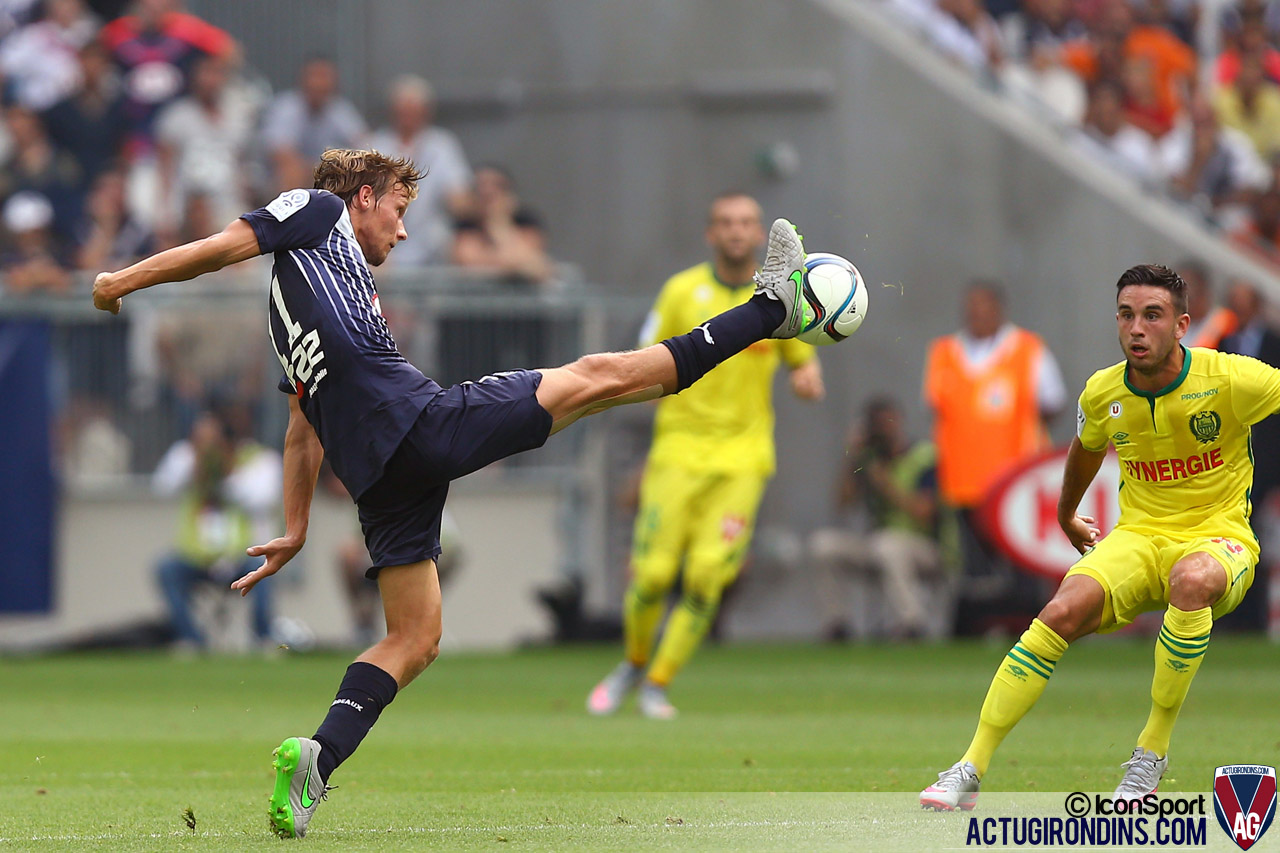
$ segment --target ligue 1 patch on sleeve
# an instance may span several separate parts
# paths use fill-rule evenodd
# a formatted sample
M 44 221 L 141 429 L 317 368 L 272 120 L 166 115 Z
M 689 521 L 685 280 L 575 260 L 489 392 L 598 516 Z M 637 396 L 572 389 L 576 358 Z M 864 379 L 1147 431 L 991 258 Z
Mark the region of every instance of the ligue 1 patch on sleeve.
M 283 222 L 307 204 L 310 199 L 310 194 L 305 190 L 297 189 L 282 193 L 264 208 L 279 222 Z

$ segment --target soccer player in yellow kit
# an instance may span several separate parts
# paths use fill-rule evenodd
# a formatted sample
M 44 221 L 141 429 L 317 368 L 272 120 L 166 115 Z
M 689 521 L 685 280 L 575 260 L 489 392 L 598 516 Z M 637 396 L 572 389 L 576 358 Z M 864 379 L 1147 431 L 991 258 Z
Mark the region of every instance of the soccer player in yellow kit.
M 1186 285 L 1176 272 L 1160 265 L 1140 265 L 1127 270 L 1117 282 L 1117 324 L 1125 360 L 1092 375 L 1078 401 L 1077 436 L 1070 446 L 1058 508 L 1058 522 L 1082 556 L 1065 577 L 1056 594 L 1004 658 L 985 699 L 974 738 L 964 756 L 919 796 L 922 807 L 945 810 L 973 808 L 993 751 L 1039 697 L 1069 643 L 1086 634 L 1116 630 L 1147 610 L 1166 609 L 1156 644 L 1151 711 L 1114 796 L 1133 800 L 1155 791 L 1165 771 L 1172 728 L 1209 644 L 1212 623 L 1237 607 L 1252 583 L 1259 550 L 1249 523 L 1253 462 L 1249 427 L 1280 409 L 1280 371 L 1247 357 L 1181 345 L 1188 326 Z M 1101 466 L 1109 443 L 1116 448 L 1121 465 L 1120 516 L 1116 529 L 1100 540 L 1092 518 L 1076 515 L 1079 502 Z
M 698 386 L 659 403 L 652 444 L 641 487 L 631 561 L 631 581 L 624 600 L 625 660 L 590 693 L 586 706 L 592 714 L 613 714 L 631 691 L 640 686 L 640 710 L 651 718 L 670 719 L 677 713 L 665 695 L 667 686 L 694 652 L 713 621 L 724 588 L 737 576 L 745 557 L 761 496 L 775 465 L 772 380 L 780 361 L 789 366 L 792 391 L 801 399 L 820 399 L 824 392 L 819 363 L 811 346 L 791 339 L 756 343 L 708 373 Z M 757 253 L 765 241 L 760 205 L 744 193 L 725 193 L 712 202 L 706 236 L 714 259 L 674 275 L 664 286 L 641 334 L 641 345 L 698 327 L 707 319 L 750 298 Z M 671 614 L 655 655 L 652 650 L 668 593 L 683 566 L 682 598 Z

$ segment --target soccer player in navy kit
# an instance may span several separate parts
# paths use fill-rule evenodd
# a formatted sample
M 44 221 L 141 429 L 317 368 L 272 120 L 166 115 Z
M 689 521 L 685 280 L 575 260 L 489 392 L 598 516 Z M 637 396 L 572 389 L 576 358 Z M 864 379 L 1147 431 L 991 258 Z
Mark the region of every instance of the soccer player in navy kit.
M 186 280 L 262 254 L 274 254 L 269 305 L 269 335 L 285 372 L 280 389 L 289 393 L 290 416 L 284 443 L 284 536 L 247 550 L 265 563 L 231 584 L 243 595 L 285 565 L 303 546 L 318 469 L 324 455 L 355 500 L 384 607 L 388 635 L 350 665 L 322 724 L 311 738 L 289 737 L 275 750 L 277 777 L 269 811 L 273 829 L 283 837 L 302 837 L 336 767 L 352 754 L 386 705 L 436 658 L 441 634 L 441 598 L 436 570 L 441 516 L 449 482 L 504 457 L 542 445 L 551 434 L 583 416 L 617 405 L 678 393 L 727 358 L 765 337 L 793 337 L 813 315 L 801 295 L 804 253 L 798 234 L 787 220 L 775 221 L 754 298 L 690 332 L 638 351 L 588 355 L 562 368 L 512 371 L 443 389 L 400 356 L 382 316 L 370 267 L 380 265 L 399 241 L 406 239 L 402 216 L 416 195 L 421 174 L 411 162 L 370 151 L 336 149 L 325 152 L 314 172 L 314 189 L 287 191 L 263 208 L 247 213 L 213 236 L 162 252 L 120 271 L 99 273 L 92 288 L 95 307 L 118 314 L 124 296 L 152 285 Z

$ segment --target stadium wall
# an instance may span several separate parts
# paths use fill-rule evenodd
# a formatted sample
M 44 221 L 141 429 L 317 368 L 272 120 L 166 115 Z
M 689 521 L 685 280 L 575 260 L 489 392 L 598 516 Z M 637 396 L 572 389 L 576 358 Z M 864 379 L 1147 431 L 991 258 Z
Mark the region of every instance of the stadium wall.
M 975 276 L 994 276 L 1009 285 L 1011 319 L 1043 334 L 1061 362 L 1073 394 L 1092 371 L 1118 358 L 1111 317 L 1114 280 L 1132 263 L 1201 255 L 1222 273 L 1247 273 L 1278 298 L 1278 283 L 1172 206 L 1076 151 L 1062 133 L 1000 97 L 884 19 L 877 4 L 847 0 L 766 0 L 746 6 L 733 0 L 645 3 L 616 0 L 474 0 L 465 4 L 427 0 L 279 0 L 271 4 L 193 0 L 189 6 L 242 39 L 248 59 L 278 88 L 290 86 L 298 63 L 309 54 L 330 53 L 340 62 L 345 86 L 375 124 L 382 122 L 382 93 L 394 75 L 414 71 L 434 81 L 440 97 L 440 123 L 458 132 L 473 162 L 499 161 L 515 172 L 522 197 L 544 214 L 554 254 L 581 264 L 588 279 L 620 293 L 653 293 L 668 275 L 705 257 L 700 235 L 708 198 L 729 186 L 758 195 L 769 215 L 787 215 L 801 223 L 810 247 L 849 254 L 873 284 L 869 321 L 854 341 L 825 355 L 831 400 L 817 409 L 783 402 L 779 409 L 780 472 L 766 502 L 762 525 L 802 533 L 828 520 L 834 466 L 847 425 L 869 393 L 894 392 L 907 404 L 917 433 L 928 425 L 917 395 L 927 341 L 957 327 L 962 284 Z M 794 607 L 758 632 L 790 634 L 807 630 L 807 613 Z M 1070 434 L 1069 415 L 1055 427 L 1060 440 Z

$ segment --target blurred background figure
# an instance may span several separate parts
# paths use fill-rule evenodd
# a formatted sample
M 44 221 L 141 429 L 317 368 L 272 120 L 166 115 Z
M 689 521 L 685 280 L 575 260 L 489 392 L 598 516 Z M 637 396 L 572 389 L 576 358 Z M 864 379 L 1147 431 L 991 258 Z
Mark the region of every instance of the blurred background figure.
M 123 114 L 128 126 L 124 154 L 128 167 L 128 202 L 131 215 L 150 229 L 161 223 L 160 188 L 155 146 L 156 121 L 162 109 L 188 91 L 190 73 L 197 59 L 207 56 L 217 57 L 236 65 L 239 60 L 239 48 L 227 32 L 185 11 L 182 0 L 137 0 L 130 6 L 130 13 L 107 23 L 99 36 L 121 72 L 124 92 Z
M 624 660 L 591 691 L 586 704 L 590 714 L 612 715 L 637 687 L 641 713 L 652 719 L 672 720 L 677 712 L 667 698 L 667 687 L 698 648 L 715 619 L 725 589 L 733 583 L 745 562 L 764 488 L 775 469 L 773 375 L 781 364 L 788 368 L 792 391 L 802 400 L 820 400 L 824 395 L 821 368 L 813 347 L 794 339 L 760 341 L 708 374 L 696 387 L 658 402 L 653 439 L 642 480 L 630 562 L 631 581 L 624 597 Z M 714 315 L 748 301 L 753 291 L 752 277 L 766 237 L 759 203 L 742 192 L 725 192 L 710 205 L 705 238 L 714 258 L 677 274 L 665 283 L 640 335 L 642 347 L 694 328 Z M 681 599 L 669 615 L 655 651 L 670 589 L 681 579 Z
M 362 148 L 367 142 L 367 125 L 359 110 L 339 92 L 339 73 L 334 61 L 324 56 L 315 56 L 305 62 L 300 69 L 298 88 L 281 94 L 264 110 L 262 136 L 274 180 L 274 192 L 312 185 L 312 171 L 321 154 L 328 148 Z
M 934 417 L 934 442 L 937 448 L 939 493 L 946 504 L 958 510 L 965 594 L 984 592 L 984 577 L 994 591 L 1003 591 L 1016 579 L 981 530 L 976 513 L 991 486 L 1014 466 L 1049 448 L 1048 422 L 1064 410 L 1069 399 L 1057 361 L 1039 335 L 1006 321 L 1003 290 L 995 281 L 979 280 L 969 284 L 964 301 L 964 326 L 960 331 L 933 341 L 929 347 L 924 378 L 924 398 Z
M 1255 454 L 1254 480 L 1251 495 L 1254 511 L 1251 521 L 1260 543 L 1261 555 L 1253 586 L 1240 606 L 1224 620 L 1227 626 L 1244 630 L 1266 630 L 1271 569 L 1280 557 L 1280 542 L 1275 534 L 1280 527 L 1280 454 L 1264 451 Z M 1274 367 L 1280 367 L 1280 338 L 1269 320 L 1266 299 L 1251 282 L 1236 278 L 1230 282 L 1226 292 L 1226 306 L 1238 320 L 1238 330 L 1222 339 L 1221 351 L 1247 355 Z M 1273 416 L 1253 425 L 1251 438 L 1254 448 L 1280 448 L 1280 419 Z
M 38 112 L 48 109 L 61 100 L 73 94 L 81 82 L 79 52 L 95 38 L 99 25 L 82 0 L 46 0 L 44 18 L 21 28 L 0 43 L 0 67 L 13 98 L 21 105 Z
M 875 397 L 866 404 L 862 424 L 852 432 L 841 473 L 837 503 L 841 526 L 815 531 L 809 542 L 810 563 L 815 577 L 824 639 L 841 642 L 854 635 L 850 623 L 847 575 L 871 576 L 874 593 L 869 602 L 860 602 L 862 613 L 886 610 L 886 637 L 903 640 L 946 637 L 953 621 L 951 587 L 957 558 L 954 519 L 938 497 L 936 448 L 928 441 L 913 441 L 907 436 L 902 410 L 892 397 Z
M 247 412 L 241 407 L 226 407 L 218 413 L 205 412 L 196 419 L 189 438 L 175 443 L 160 461 L 152 480 L 153 490 L 160 496 L 182 498 L 174 550 L 158 564 L 156 576 L 168 608 L 179 649 L 202 650 L 208 647 L 206 631 L 198 624 L 193 605 L 195 590 L 205 586 L 224 598 L 235 595 L 228 587 L 229 583 L 260 564 L 261 558 L 245 557 L 245 549 L 276 530 L 281 496 L 282 461 L 279 453 L 258 443 L 249 433 Z M 273 611 L 274 582 L 269 582 L 264 596 L 253 595 L 250 627 L 254 641 L 263 648 L 270 646 Z
M 3 276 L 4 291 L 15 295 L 37 293 L 64 294 L 70 291 L 72 278 L 67 260 L 54 238 L 52 231 L 54 216 L 53 206 L 44 195 L 33 191 L 21 191 L 9 197 L 4 203 L 1 216 L 9 238 L 9 246 L 0 256 L 0 272 Z
M 79 188 L 87 191 L 102 173 L 111 170 L 123 172 L 125 166 L 122 156 L 129 128 L 119 77 L 114 68 L 110 57 L 100 42 L 92 40 L 79 51 L 80 82 L 79 87 L 42 114 L 50 139 L 73 158 L 78 169 Z
M 392 267 L 417 267 L 450 262 L 453 220 L 464 212 L 469 200 L 472 173 L 461 144 L 452 132 L 434 125 L 435 111 L 435 93 L 428 81 L 418 76 L 406 75 L 396 79 L 392 84 L 388 98 L 389 124 L 375 132 L 370 139 L 370 146 L 385 154 L 409 158 L 428 174 L 418 185 L 418 197 L 406 212 L 405 225 L 408 236 L 387 259 Z
M 1182 341 L 1183 346 L 1217 349 L 1224 337 L 1234 332 L 1238 326 L 1236 317 L 1229 309 L 1214 302 L 1214 288 L 1210 270 L 1206 264 L 1196 259 L 1185 259 L 1177 265 L 1177 270 L 1187 284 L 1187 307 L 1190 323 Z
M 490 163 L 476 168 L 470 199 L 465 204 L 465 211 L 457 221 L 452 253 L 453 262 L 460 266 L 519 281 L 541 283 L 548 281 L 553 273 L 553 265 L 546 251 L 544 231 L 540 217 L 531 209 L 523 204 L 517 195 L 513 178 L 505 168 Z
M 161 247 L 183 243 L 216 232 L 250 207 L 249 173 L 244 166 L 249 157 L 257 110 L 253 99 L 230 85 L 230 70 L 224 58 L 209 56 L 196 59 L 191 71 L 190 92 L 165 107 L 157 119 L 156 138 L 163 214 L 156 234 Z M 196 222 L 189 219 L 194 204 L 198 205 L 201 213 Z
M 1201 97 L 1193 100 L 1187 112 L 1160 143 L 1161 171 L 1168 176 L 1170 193 L 1193 204 L 1201 213 L 1227 230 L 1234 230 L 1247 220 L 1249 205 L 1256 193 L 1267 189 L 1271 179 L 1270 171 L 1247 137 L 1238 130 L 1221 126 L 1211 105 Z

